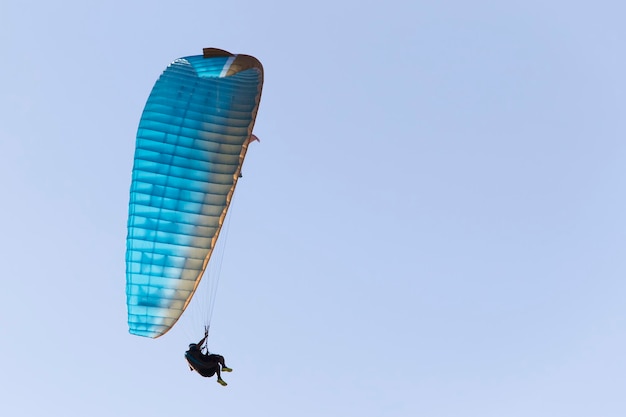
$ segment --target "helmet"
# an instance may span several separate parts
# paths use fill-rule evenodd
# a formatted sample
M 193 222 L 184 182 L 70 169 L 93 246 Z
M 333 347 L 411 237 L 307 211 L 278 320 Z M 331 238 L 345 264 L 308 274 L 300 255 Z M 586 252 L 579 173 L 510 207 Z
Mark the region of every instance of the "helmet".
M 190 344 L 189 345 L 189 350 L 196 350 L 198 349 L 198 345 L 196 343 L 192 343 Z

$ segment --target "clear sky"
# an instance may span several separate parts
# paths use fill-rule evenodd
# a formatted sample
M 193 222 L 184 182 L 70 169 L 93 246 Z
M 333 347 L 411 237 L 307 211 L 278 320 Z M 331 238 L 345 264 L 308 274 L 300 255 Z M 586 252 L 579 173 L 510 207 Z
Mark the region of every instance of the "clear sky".
M 0 293 L 0 415 L 13 416 L 168 416 L 194 415 L 280 417 L 336 416 L 375 417 L 623 417 L 626 413 L 626 263 L 625 259 L 626 57 L 624 50 L 626 6 L 620 1 L 416 1 L 184 1 L 55 1 L 3 0 L 0 4 L 0 145 L 2 289 Z M 211 350 L 224 354 L 233 370 L 226 389 L 189 371 L 182 356 L 189 342 L 202 336 L 186 315 L 174 330 L 156 341 L 127 333 L 124 265 L 127 211 L 135 134 L 145 100 L 160 73 L 174 58 L 197 54 L 209 46 L 257 56 L 265 66 L 265 84 L 255 132 L 262 140 L 250 149 L 235 198 L 212 325 Z

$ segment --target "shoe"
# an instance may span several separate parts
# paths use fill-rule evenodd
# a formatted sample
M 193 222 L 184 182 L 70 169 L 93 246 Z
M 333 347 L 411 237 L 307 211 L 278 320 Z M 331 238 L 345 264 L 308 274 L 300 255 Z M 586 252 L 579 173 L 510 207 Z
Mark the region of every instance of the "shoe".
M 231 368 L 224 366 L 223 366 L 221 370 L 223 372 L 232 372 L 232 368 Z
M 218 379 L 217 382 L 223 386 L 227 386 L 227 384 L 224 380 L 220 379 Z

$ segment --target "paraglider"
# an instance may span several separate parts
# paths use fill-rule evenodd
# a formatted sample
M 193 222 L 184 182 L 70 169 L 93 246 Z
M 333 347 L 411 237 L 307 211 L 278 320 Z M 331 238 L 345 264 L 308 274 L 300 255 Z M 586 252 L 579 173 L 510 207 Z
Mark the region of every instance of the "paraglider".
M 221 355 L 208 353 L 208 348 L 206 353 L 202 352 L 203 346 L 208 337 L 208 327 L 205 331 L 204 337 L 197 343 L 191 343 L 189 346 L 189 350 L 185 352 L 185 357 L 187 360 L 191 371 L 195 371 L 204 377 L 211 377 L 216 374 L 217 378 L 217 382 L 222 386 L 226 386 L 227 384 L 221 377 L 221 372 L 232 372 L 232 368 L 227 367 L 225 363 L 225 358 Z
M 221 49 L 205 48 L 202 55 L 180 58 L 171 63 L 156 82 L 146 104 L 138 127 L 130 193 L 126 258 L 126 289 L 129 332 L 135 335 L 155 338 L 167 333 L 178 320 L 189 304 L 209 263 L 232 198 L 250 142 L 257 139 L 252 133 L 260 101 L 263 81 L 263 67 L 256 58 L 246 55 L 235 55 Z

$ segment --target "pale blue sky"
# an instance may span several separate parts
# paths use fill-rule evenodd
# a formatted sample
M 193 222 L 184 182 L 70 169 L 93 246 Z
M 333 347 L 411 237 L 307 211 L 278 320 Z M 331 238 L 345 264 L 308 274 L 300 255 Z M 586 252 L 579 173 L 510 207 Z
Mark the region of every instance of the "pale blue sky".
M 3 195 L 1 255 L 2 263 L 0 375 L 0 414 L 43 416 L 155 416 L 194 415 L 295 417 L 320 416 L 531 417 L 623 417 L 626 413 L 626 294 L 624 164 L 626 157 L 625 7 L 618 1 L 322 1 L 314 2 L 74 1 L 40 2 L 5 0 L 0 5 L 0 50 L 3 60 L 0 82 L 0 175 Z M 177 57 L 197 54 L 209 46 L 257 56 L 265 66 L 265 84 L 255 132 L 261 139 L 249 152 L 235 199 L 213 321 L 211 348 L 225 355 L 235 371 L 227 376 L 228 388 L 189 372 L 182 356 L 189 342 L 201 336 L 186 318 L 169 334 L 155 341 L 127 334 L 124 265 L 128 194 L 136 128 L 150 89 L 167 64 Z

